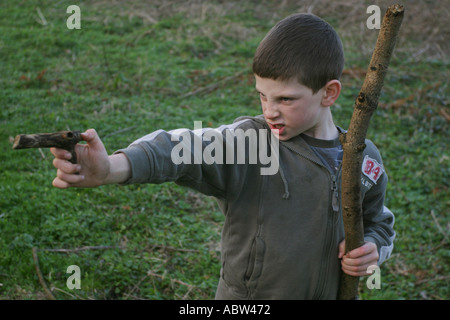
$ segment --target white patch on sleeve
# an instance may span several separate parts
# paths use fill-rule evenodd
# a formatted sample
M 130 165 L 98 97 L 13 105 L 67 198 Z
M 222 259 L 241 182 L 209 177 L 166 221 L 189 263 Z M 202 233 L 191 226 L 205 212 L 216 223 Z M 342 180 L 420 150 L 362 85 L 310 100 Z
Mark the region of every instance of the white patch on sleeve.
M 366 155 L 363 161 L 362 167 L 362 171 L 364 175 L 368 177 L 372 182 L 376 184 L 378 180 L 384 172 L 384 169 L 382 165 L 378 163 L 375 159 L 373 159 Z

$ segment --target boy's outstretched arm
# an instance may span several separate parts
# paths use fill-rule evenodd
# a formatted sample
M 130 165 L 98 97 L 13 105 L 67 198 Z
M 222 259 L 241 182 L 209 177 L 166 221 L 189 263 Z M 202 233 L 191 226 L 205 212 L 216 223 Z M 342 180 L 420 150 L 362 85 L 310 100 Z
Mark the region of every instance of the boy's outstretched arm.
M 57 169 L 57 176 L 53 181 L 53 185 L 58 188 L 81 187 L 95 187 L 107 184 L 121 183 L 127 180 L 132 172 L 127 157 L 123 154 L 108 155 L 104 146 L 96 131 L 92 128 L 81 134 L 82 138 L 88 144 L 79 144 L 75 147 L 78 163 L 74 165 L 68 161 L 72 155 L 64 149 L 52 148 L 50 149 L 55 158 L 52 162 Z
M 347 274 L 353 276 L 364 276 L 368 275 L 367 270 L 371 265 L 378 265 L 379 256 L 376 244 L 371 242 L 367 242 L 362 246 L 351 251 L 345 254 L 345 239 L 339 245 L 339 251 L 338 258 L 342 259 L 341 262 L 342 270 Z

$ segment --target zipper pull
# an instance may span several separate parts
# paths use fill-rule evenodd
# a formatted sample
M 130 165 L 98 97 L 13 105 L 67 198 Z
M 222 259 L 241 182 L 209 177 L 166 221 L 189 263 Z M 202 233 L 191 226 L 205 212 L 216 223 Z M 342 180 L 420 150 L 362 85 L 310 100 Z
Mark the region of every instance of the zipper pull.
M 333 191 L 332 198 L 332 207 L 334 212 L 338 212 L 339 210 L 339 201 L 338 189 L 336 179 L 336 178 L 333 174 L 332 179 L 332 186 L 331 190 Z

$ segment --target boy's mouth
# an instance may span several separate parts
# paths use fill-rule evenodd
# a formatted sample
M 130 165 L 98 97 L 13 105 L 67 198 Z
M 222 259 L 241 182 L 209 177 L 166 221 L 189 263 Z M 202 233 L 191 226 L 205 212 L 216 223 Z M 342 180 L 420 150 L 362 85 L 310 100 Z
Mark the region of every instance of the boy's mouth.
M 285 125 L 283 124 L 274 124 L 268 123 L 271 130 L 276 132 L 273 132 L 279 135 L 282 135 L 285 129 Z

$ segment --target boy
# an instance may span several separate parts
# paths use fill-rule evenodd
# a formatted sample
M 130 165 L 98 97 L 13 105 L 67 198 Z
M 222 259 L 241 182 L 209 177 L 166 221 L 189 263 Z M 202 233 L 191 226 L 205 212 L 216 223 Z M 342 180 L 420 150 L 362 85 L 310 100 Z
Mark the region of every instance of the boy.
M 82 135 L 87 145 L 77 145 L 79 164 L 74 165 L 69 162 L 70 154 L 60 149 L 52 149 L 57 175 L 53 183 L 55 187 L 96 187 L 104 184 L 157 183 L 172 181 L 215 197 L 225 217 L 221 243 L 221 272 L 216 299 L 336 299 L 341 271 L 356 276 L 366 275 L 368 266 L 382 263 L 391 253 L 395 234 L 393 230 L 394 216 L 383 204 L 387 180 L 378 150 L 371 142 L 367 141 L 362 179 L 364 222 L 366 244 L 344 255 L 344 235 L 340 202 L 340 165 L 342 150 L 338 137 L 341 129 L 334 124 L 330 109 L 340 94 L 341 88 L 340 78 L 344 64 L 343 49 L 340 39 L 328 23 L 311 14 L 295 14 L 284 19 L 274 26 L 260 44 L 254 58 L 253 69 L 263 111 L 262 116 L 238 118 L 233 124 L 216 129 L 157 131 L 136 141 L 132 145 L 109 156 L 95 130 L 88 130 Z M 277 167 L 275 173 L 261 174 L 267 162 L 250 160 L 256 151 L 276 155 Z M 202 156 L 213 143 L 223 146 L 222 154 L 216 147 L 214 155 L 216 161 L 199 161 L 195 148 L 200 143 Z M 183 161 L 174 161 L 174 149 L 182 145 Z M 272 134 L 255 137 L 248 133 L 266 131 Z M 213 132 L 214 139 L 203 136 Z M 244 149 L 244 157 L 235 154 Z M 378 169 L 375 177 L 372 170 L 374 166 Z M 243 133 L 245 140 L 239 140 Z

